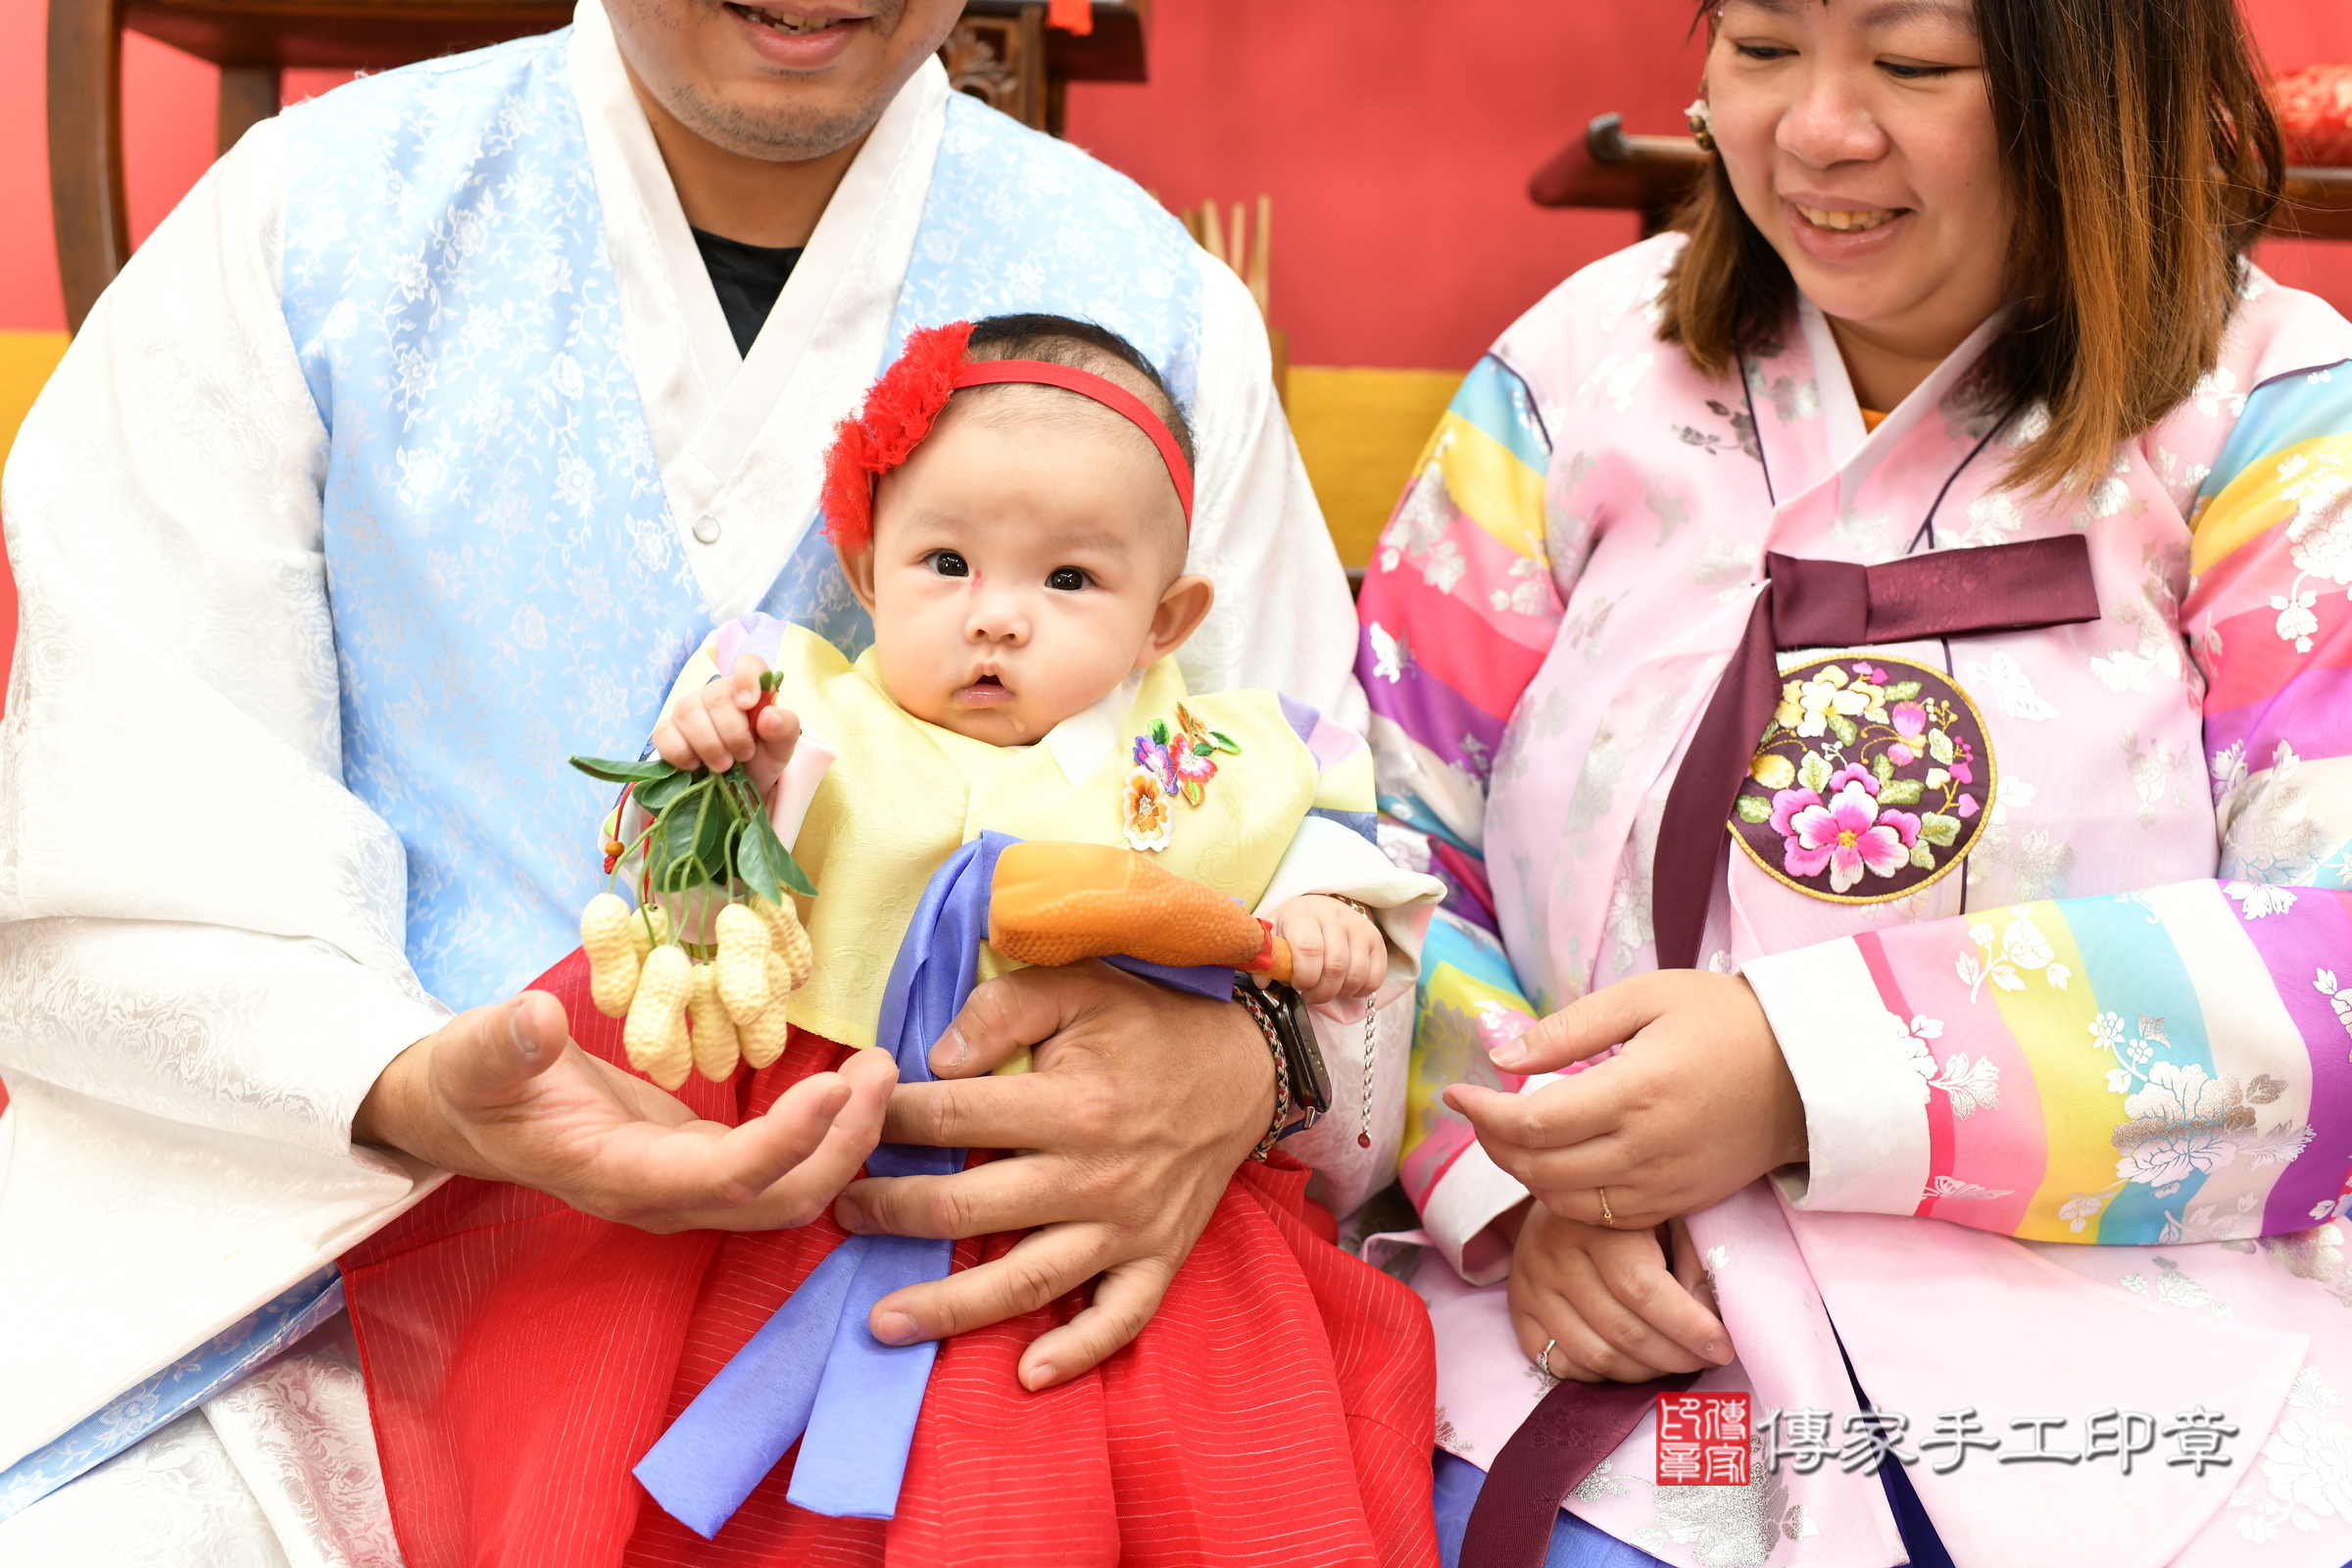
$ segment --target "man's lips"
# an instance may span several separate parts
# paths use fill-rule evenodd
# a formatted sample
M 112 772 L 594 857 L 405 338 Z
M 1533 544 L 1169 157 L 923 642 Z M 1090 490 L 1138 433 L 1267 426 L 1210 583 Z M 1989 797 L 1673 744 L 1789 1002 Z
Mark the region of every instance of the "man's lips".
M 787 69 L 814 69 L 832 64 L 871 19 L 860 14 L 851 14 L 823 4 L 784 6 L 750 5 L 728 0 L 723 9 L 736 20 L 753 48 L 769 64 Z
M 821 5 L 765 5 L 745 3 L 741 0 L 726 0 L 725 9 L 787 35 L 808 35 L 841 24 L 852 24 L 868 20 L 862 13 Z

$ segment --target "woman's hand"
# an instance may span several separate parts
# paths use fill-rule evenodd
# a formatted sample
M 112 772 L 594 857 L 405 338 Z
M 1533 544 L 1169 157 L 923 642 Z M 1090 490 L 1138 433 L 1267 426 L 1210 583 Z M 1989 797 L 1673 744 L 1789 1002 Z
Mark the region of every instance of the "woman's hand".
M 1519 1224 L 1507 1292 L 1511 1322 L 1526 1354 L 1555 1377 L 1580 1382 L 1637 1382 L 1727 1363 L 1734 1357 L 1728 1336 L 1712 1309 L 1695 1250 L 1681 1221 L 1670 1226 L 1673 1256 L 1671 1273 L 1658 1227 L 1616 1231 L 1559 1218 L 1542 1204 L 1529 1203 Z
M 1514 1073 L 1539 1074 L 1625 1044 L 1618 1055 L 1529 1095 L 1510 1095 L 1463 1083 L 1446 1089 L 1446 1102 L 1471 1121 L 1488 1154 L 1561 1218 L 1632 1231 L 1710 1205 L 1776 1167 L 1804 1160 L 1807 1148 L 1803 1104 L 1766 1018 L 1744 978 L 1688 969 L 1632 976 L 1570 1004 L 1493 1053 L 1496 1065 Z
M 544 993 L 525 992 L 520 998 L 465 1012 L 392 1061 L 368 1093 L 355 1121 L 353 1141 L 397 1149 L 443 1169 L 541 1190 L 587 1213 L 661 1233 L 692 1229 L 756 1230 L 802 1225 L 816 1217 L 876 1146 L 896 1069 L 887 1053 L 860 1050 L 836 1072 L 816 1073 L 793 1086 L 762 1115 L 734 1128 L 697 1118 L 687 1106 L 644 1080 L 591 1056 L 569 1041 L 562 1005 Z
M 1239 1005 L 1165 991 L 1094 961 L 1022 969 L 980 985 L 930 1055 L 932 1069 L 948 1082 L 901 1086 L 892 1097 L 885 1136 L 896 1143 L 1022 1151 L 956 1175 L 859 1180 L 835 1204 L 836 1219 L 851 1232 L 959 1238 L 1032 1229 L 1002 1258 L 883 1298 L 868 1318 L 873 1334 L 890 1345 L 944 1338 L 1041 1307 L 1099 1277 L 1090 1305 L 1029 1346 L 1018 1366 L 1023 1387 L 1039 1391 L 1079 1375 L 1130 1342 L 1146 1325 L 1243 1160 L 1266 1129 L 1274 1104 L 1273 1063 L 1262 1034 Z M 999 1077 L 985 1075 L 1030 1046 L 1035 1071 Z

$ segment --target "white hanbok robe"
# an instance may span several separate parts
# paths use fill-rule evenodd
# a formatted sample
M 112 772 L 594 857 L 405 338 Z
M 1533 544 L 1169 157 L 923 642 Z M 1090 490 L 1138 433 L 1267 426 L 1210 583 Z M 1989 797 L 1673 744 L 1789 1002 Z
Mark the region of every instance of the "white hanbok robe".
M 24 424 L 5 475 L 6 535 L 23 606 L 0 760 L 0 1562 L 378 1562 L 395 1560 L 357 1373 L 333 1318 L 291 1352 L 60 1491 L 24 1467 L 70 1430 L 142 1419 L 158 1383 L 204 1366 L 209 1346 L 428 1192 L 437 1173 L 350 1140 L 355 1111 L 384 1065 L 472 997 L 439 996 L 419 978 L 423 946 L 480 937 L 415 928 L 413 844 L 348 783 L 354 648 L 398 628 L 353 623 L 330 568 L 334 424 L 411 422 L 435 369 L 405 366 L 373 401 L 323 410 L 289 329 L 289 291 L 334 285 L 305 272 L 322 236 L 289 231 L 290 171 L 318 168 L 315 121 L 296 111 L 259 125 L 207 174 L 103 297 Z M 927 63 L 896 98 L 851 168 L 748 357 L 737 352 L 599 2 L 583 0 L 569 32 L 521 44 L 568 83 L 594 173 L 587 233 L 609 263 L 611 298 L 591 320 L 627 369 L 659 479 L 637 546 L 671 562 L 713 622 L 758 607 L 809 540 L 824 437 L 877 373 L 917 282 L 993 265 L 983 235 L 925 234 L 941 145 L 973 112 Z M 1191 379 L 1200 489 L 1190 566 L 1216 581 L 1218 606 L 1179 660 L 1195 688 L 1276 687 L 1360 727 L 1348 591 L 1270 383 L 1267 339 L 1247 290 L 1224 267 L 1186 247 L 1198 316 Z M 415 264 L 416 289 L 463 308 L 475 214 L 453 210 Z M 1384 1152 L 1328 1139 L 1340 1187 L 1361 1190 L 1400 1124 L 1402 1017 L 1382 1073 Z M 385 104 L 465 93 L 471 56 L 356 84 Z M 1084 162 L 1024 132 L 1020 155 L 986 170 L 1009 198 Z M 488 457 L 416 448 L 398 457 L 415 482 L 460 482 Z M 544 733 L 506 738 L 516 751 L 581 749 L 552 710 Z M 612 588 L 590 560 L 564 590 L 585 604 Z M 510 105 L 495 131 L 526 142 L 547 127 Z M 486 196 L 529 216 L 546 191 L 505 187 Z M 470 586 L 462 552 L 445 564 L 454 599 Z M 454 691 L 495 670 L 436 670 Z M 532 626 L 518 617 L 498 633 L 527 648 Z M 647 719 L 614 703 L 616 728 Z

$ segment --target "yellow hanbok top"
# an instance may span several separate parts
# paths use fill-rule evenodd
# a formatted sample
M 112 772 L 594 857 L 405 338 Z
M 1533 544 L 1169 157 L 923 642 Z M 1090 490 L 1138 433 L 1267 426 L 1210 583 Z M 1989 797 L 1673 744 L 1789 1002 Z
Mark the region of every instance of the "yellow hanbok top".
M 1031 746 L 997 747 L 931 724 L 906 712 L 885 692 L 870 651 L 854 663 L 807 629 L 758 614 L 718 628 L 681 673 L 669 699 L 673 704 L 751 652 L 784 674 L 777 701 L 798 714 L 806 737 L 777 804 L 778 827 L 818 891 L 799 905 L 813 947 L 814 975 L 788 1003 L 793 1024 L 849 1046 L 873 1044 L 885 987 L 904 934 L 931 875 L 963 844 L 989 829 L 1012 836 L 1146 848 L 1165 869 L 1208 885 L 1256 909 L 1314 811 L 1320 832 L 1303 836 L 1325 853 L 1342 839 L 1374 858 L 1376 872 L 1314 876 L 1285 875 L 1302 890 L 1379 894 L 1396 874 L 1359 834 L 1374 808 L 1372 763 L 1360 739 L 1302 706 L 1262 690 L 1190 696 L 1174 661 L 1165 659 Z M 983 949 L 982 976 L 1017 966 Z M 1203 758 L 1183 742 L 1189 732 L 1213 749 Z

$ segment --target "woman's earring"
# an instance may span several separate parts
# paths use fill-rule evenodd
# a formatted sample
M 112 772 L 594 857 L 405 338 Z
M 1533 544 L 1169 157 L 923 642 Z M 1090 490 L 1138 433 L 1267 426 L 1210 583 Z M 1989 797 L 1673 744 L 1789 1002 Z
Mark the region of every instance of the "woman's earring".
M 1687 122 L 1694 141 L 1702 152 L 1713 154 L 1717 145 L 1711 128 L 1711 106 L 1704 96 L 1694 100 L 1686 110 Z

